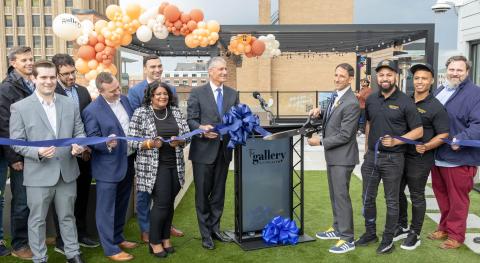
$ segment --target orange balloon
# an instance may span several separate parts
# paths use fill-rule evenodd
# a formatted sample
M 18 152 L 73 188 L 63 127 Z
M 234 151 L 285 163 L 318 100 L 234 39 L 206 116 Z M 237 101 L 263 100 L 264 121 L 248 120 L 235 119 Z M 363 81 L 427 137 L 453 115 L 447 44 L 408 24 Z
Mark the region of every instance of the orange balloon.
M 204 16 L 203 12 L 199 9 L 193 9 L 190 11 L 190 15 L 191 19 L 197 22 L 202 21 L 204 18 Z
M 166 19 L 167 20 L 173 23 L 179 19 L 181 15 L 180 11 L 177 6 L 173 5 L 169 5 L 165 7 L 163 11 L 164 11 L 164 15 Z
M 96 53 L 97 52 L 100 52 L 104 50 L 105 49 L 105 45 L 102 43 L 97 43 L 94 48 L 95 48 Z
M 181 15 L 180 19 L 184 24 L 189 23 L 187 22 L 191 20 L 191 19 L 190 15 L 187 13 L 181 13 Z
M 188 29 L 191 31 L 195 30 L 197 27 L 197 23 L 193 20 L 191 20 L 187 22 Z
M 246 57 L 248 57 L 249 58 L 254 57 L 253 53 L 249 52 L 251 53 L 245 53 Z
M 105 37 L 102 35 L 98 35 L 97 38 L 98 43 L 105 43 Z
M 108 46 L 107 46 L 104 51 L 105 54 L 108 55 L 115 55 L 116 50 L 115 49 L 115 48 Z
M 132 35 L 130 34 L 124 34 L 121 40 L 121 45 L 125 46 L 130 44 L 132 41 Z
M 236 47 L 236 50 L 241 53 L 244 53 L 245 49 L 245 45 L 242 43 L 238 43 Z
M 176 20 L 178 21 L 174 22 L 174 25 L 176 29 L 180 30 L 181 29 L 183 24 L 182 24 L 181 20 Z
M 80 58 L 75 61 L 75 67 L 80 74 L 85 74 L 90 70 L 88 66 L 88 63 L 84 60 Z
M 104 53 L 102 52 L 98 52 L 95 57 L 96 60 L 101 63 L 103 61 L 103 57 Z
M 198 43 L 194 40 L 192 35 L 190 34 L 185 37 L 185 42 L 186 46 L 190 48 L 194 48 L 198 47 Z
M 109 66 L 112 64 L 112 60 L 107 58 L 108 59 L 104 59 L 102 63 L 106 66 L 108 67 Z
M 266 47 L 264 42 L 259 40 L 256 40 L 251 44 L 252 48 L 252 53 L 256 56 L 261 56 L 263 53 Z
M 169 5 L 169 3 L 167 2 L 162 2 L 160 6 L 159 7 L 158 13 L 160 14 L 164 14 L 164 11 L 165 7 Z
M 117 5 L 110 5 L 106 8 L 106 12 L 105 13 L 108 19 L 113 20 L 116 18 L 117 13 L 122 13 L 122 12 L 121 8 Z
M 89 61 L 88 64 L 89 69 L 96 69 L 98 65 L 98 61 L 94 59 L 93 59 Z
M 88 43 L 89 45 L 94 47 L 98 42 L 97 37 L 93 36 L 90 36 L 89 39 Z
M 250 53 L 251 51 L 251 45 L 247 44 L 246 46 L 245 44 L 244 51 L 246 53 Z
M 88 61 L 95 58 L 95 54 L 96 54 L 95 50 L 92 46 L 86 45 L 82 45 L 78 50 L 77 55 L 78 57 L 83 59 L 87 61 Z
M 208 21 L 207 25 L 207 29 L 211 32 L 216 32 L 218 33 L 220 29 L 220 26 L 218 22 L 214 20 L 209 20 L 211 21 Z
M 126 7 L 126 14 L 132 19 L 137 19 L 141 14 L 141 7 L 139 4 L 133 3 L 129 3 Z

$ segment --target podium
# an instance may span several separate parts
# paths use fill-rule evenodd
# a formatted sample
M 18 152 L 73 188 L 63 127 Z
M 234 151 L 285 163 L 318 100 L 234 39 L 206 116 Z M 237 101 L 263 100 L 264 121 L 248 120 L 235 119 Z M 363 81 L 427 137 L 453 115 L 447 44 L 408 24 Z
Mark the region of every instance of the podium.
M 247 139 L 245 146 L 236 146 L 234 158 L 235 220 L 235 228 L 234 233 L 230 233 L 235 242 L 244 250 L 252 250 L 277 246 L 266 244 L 262 238 L 262 229 L 276 216 L 281 216 L 295 220 L 299 231 L 299 243 L 303 242 L 314 241 L 314 239 L 304 233 L 304 165 L 303 161 L 304 149 L 304 136 L 293 137 L 269 141 L 264 140 L 258 135 Z M 262 127 L 272 133 L 293 129 L 300 128 L 300 125 L 276 125 Z

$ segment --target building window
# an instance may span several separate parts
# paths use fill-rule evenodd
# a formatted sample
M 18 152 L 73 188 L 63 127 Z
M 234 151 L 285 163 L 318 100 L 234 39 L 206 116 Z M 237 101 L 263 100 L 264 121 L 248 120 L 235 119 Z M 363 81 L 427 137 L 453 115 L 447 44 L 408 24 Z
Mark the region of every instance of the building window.
M 207 81 L 204 79 L 202 79 L 201 82 L 203 84 L 205 84 Z
M 42 56 L 34 56 L 34 61 L 38 61 L 42 59 Z
M 5 26 L 7 27 L 11 27 L 13 26 L 13 22 L 12 15 L 6 15 L 5 18 Z
M 38 0 L 32 0 L 32 7 L 39 7 L 40 5 L 40 1 Z
M 4 3 L 5 6 L 7 7 L 11 6 L 12 2 L 11 0 L 5 0 Z
M 18 0 L 16 1 L 17 5 L 15 6 L 19 7 L 22 7 L 23 9 L 24 4 L 24 0 Z
M 179 74 L 178 73 L 174 73 L 174 77 L 179 77 Z
M 45 27 L 51 27 L 52 25 L 52 16 L 50 15 L 45 15 L 44 18 Z
M 33 47 L 36 48 L 41 48 L 41 36 L 35 35 L 33 37 Z
M 44 0 L 44 7 L 51 7 L 51 0 Z
M 188 73 L 183 73 L 183 77 L 188 77 Z
M 471 73 L 473 82 L 477 85 L 480 85 L 480 42 L 478 42 L 471 45 L 470 60 L 472 63 Z
M 25 36 L 21 35 L 23 36 L 19 36 L 17 37 L 18 45 L 19 46 L 26 46 L 26 43 Z
M 170 83 L 170 80 L 165 80 L 165 83 Z
M 178 79 L 177 81 L 176 79 L 174 82 L 174 86 L 175 84 L 177 86 L 179 83 Z
M 73 7 L 73 0 L 66 0 L 65 3 L 65 7 Z
M 45 36 L 45 47 L 48 48 L 53 48 L 53 37 L 51 36 Z
M 170 77 L 170 73 L 165 73 L 165 77 L 168 78 Z
M 7 35 L 6 38 L 6 47 L 9 48 L 13 47 L 14 45 L 14 40 L 13 36 L 9 35 Z
M 74 45 L 72 41 L 68 41 L 66 42 L 67 44 L 67 48 L 74 48 Z
M 17 15 L 17 27 L 23 27 L 25 26 L 25 22 L 24 17 L 23 15 Z
M 50 61 L 51 61 L 53 56 L 46 56 L 46 59 Z
M 183 80 L 182 83 L 182 85 L 186 85 L 184 86 L 188 85 L 188 81 L 187 80 Z
M 33 27 L 39 27 L 41 26 L 40 19 L 40 15 L 32 15 L 32 21 Z
M 196 73 L 192 73 L 192 78 L 196 78 L 197 76 L 197 74 Z
M 193 87 L 198 85 L 197 80 L 192 80 L 192 82 L 191 86 Z

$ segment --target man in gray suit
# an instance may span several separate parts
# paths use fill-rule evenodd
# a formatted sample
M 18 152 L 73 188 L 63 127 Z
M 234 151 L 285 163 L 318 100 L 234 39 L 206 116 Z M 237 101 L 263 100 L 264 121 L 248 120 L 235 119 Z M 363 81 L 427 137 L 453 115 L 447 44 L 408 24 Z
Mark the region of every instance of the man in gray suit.
M 14 150 L 24 157 L 24 182 L 27 192 L 27 203 L 30 210 L 28 221 L 28 228 L 29 244 L 32 250 L 34 262 L 47 262 L 47 256 L 45 219 L 51 202 L 54 202 L 60 226 L 67 262 L 83 262 L 80 256 L 74 213 L 74 205 L 76 197 L 76 179 L 80 173 L 75 156 L 82 153 L 84 148 L 74 143 L 70 147 L 41 147 L 13 146 Z M 56 67 L 51 61 L 37 61 L 33 68 L 33 74 L 35 78 L 36 90 L 32 95 L 16 103 L 11 106 L 10 130 L 10 138 L 28 141 L 35 141 L 68 138 L 85 137 L 84 129 L 78 108 L 70 99 L 63 96 L 56 96 L 54 92 L 56 87 Z
M 335 89 L 326 112 L 323 115 L 323 141 L 318 137 L 313 137 L 307 140 L 310 146 L 319 145 L 323 144 L 325 151 L 325 156 L 327 164 L 327 173 L 331 203 L 333 214 L 333 224 L 327 231 L 316 233 L 318 239 L 336 239 L 340 240 L 334 246 L 329 249 L 329 252 L 338 254 L 347 252 L 355 249 L 354 240 L 353 217 L 352 206 L 349 191 L 350 178 L 355 165 L 359 163 L 359 155 L 356 137 L 360 112 L 359 103 L 351 88 L 351 84 L 354 76 L 354 68 L 345 62 L 336 66 L 334 79 Z M 320 114 L 320 109 L 314 109 L 309 113 L 317 118 Z
M 210 131 L 214 126 L 222 123 L 222 116 L 233 106 L 238 104 L 239 100 L 237 92 L 233 89 L 224 85 L 227 79 L 227 70 L 226 61 L 220 57 L 214 57 L 208 63 L 209 83 L 203 86 L 192 89 L 190 96 L 188 100 L 187 117 L 187 121 L 191 130 L 200 129 L 208 131 L 200 136 L 195 136 L 192 140 L 190 148 L 189 157 L 193 165 L 193 172 L 196 194 L 195 198 L 197 217 L 200 231 L 202 238 L 202 246 L 206 249 L 214 249 L 213 238 L 223 242 L 228 242 L 232 240 L 223 233 L 220 232 L 220 220 L 224 209 L 225 186 L 229 164 L 232 158 L 232 150 L 227 148 L 229 137 L 227 136 L 220 137 L 217 133 Z

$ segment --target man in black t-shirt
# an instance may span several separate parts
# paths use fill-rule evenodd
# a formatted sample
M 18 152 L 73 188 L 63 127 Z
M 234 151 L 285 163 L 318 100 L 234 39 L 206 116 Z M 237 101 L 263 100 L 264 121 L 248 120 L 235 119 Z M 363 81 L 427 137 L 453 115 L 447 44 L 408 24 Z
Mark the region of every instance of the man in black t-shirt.
M 434 72 L 432 66 L 428 64 L 418 64 L 411 67 L 410 70 L 413 75 L 414 93 L 412 97 L 421 116 L 424 133 L 423 137 L 420 141 L 424 144 L 418 145 L 409 145 L 405 157 L 405 164 L 404 173 L 401 184 L 399 201 L 400 207 L 398 226 L 394 237 L 394 241 L 405 239 L 400 248 L 408 250 L 413 250 L 421 244 L 420 235 L 424 219 L 426 209 L 425 192 L 425 188 L 431 168 L 434 163 L 434 149 L 443 144 L 442 139 L 448 138 L 449 130 L 449 124 L 448 115 L 442 104 L 430 93 L 430 89 L 434 81 Z M 408 205 L 406 196 L 404 192 L 406 185 L 408 185 L 412 206 L 412 217 L 410 229 L 408 229 Z
M 412 140 L 420 139 L 423 135 L 423 131 L 421 119 L 413 102 L 409 97 L 399 90 L 396 84 L 397 70 L 393 62 L 389 60 L 384 60 L 379 63 L 376 69 L 379 91 L 370 95 L 366 102 L 366 152 L 361 169 L 363 181 L 363 195 L 364 209 L 363 213 L 365 220 L 366 233 L 361 236 L 356 242 L 356 246 L 365 246 L 378 241 L 376 234 L 376 198 L 380 181 L 383 181 L 387 210 L 385 228 L 382 241 L 377 250 L 378 255 L 392 252 L 394 248 L 393 239 L 399 215 L 399 191 L 404 165 L 404 154 L 408 148 L 404 143 L 392 136 L 400 136 Z

